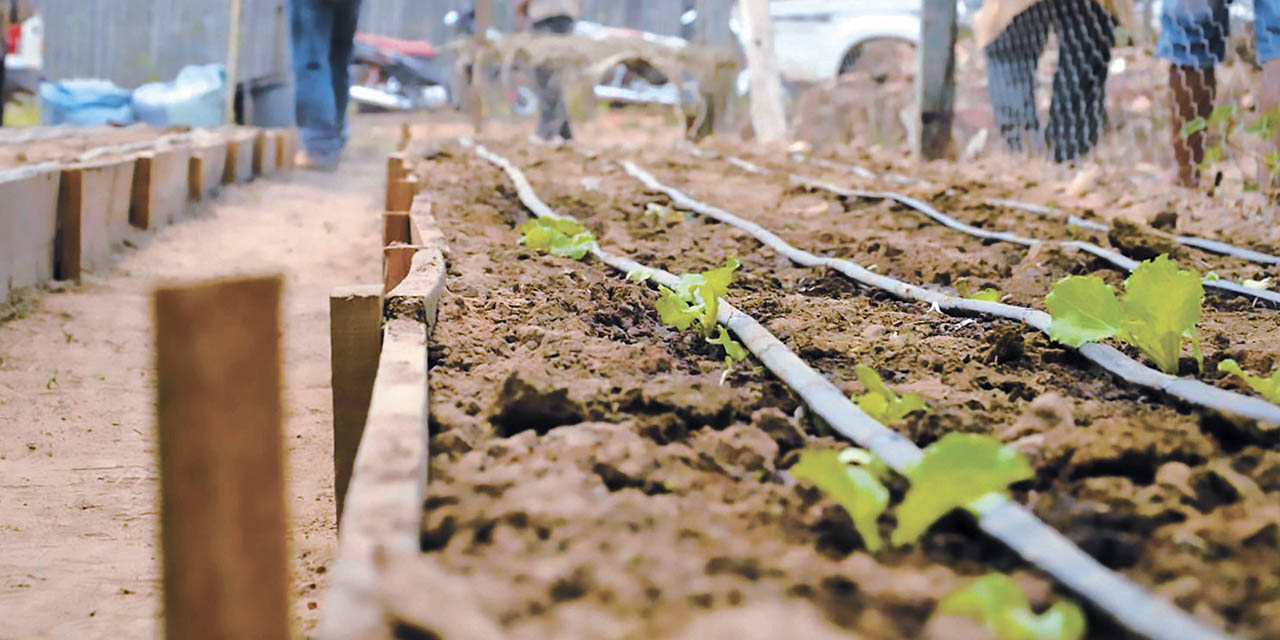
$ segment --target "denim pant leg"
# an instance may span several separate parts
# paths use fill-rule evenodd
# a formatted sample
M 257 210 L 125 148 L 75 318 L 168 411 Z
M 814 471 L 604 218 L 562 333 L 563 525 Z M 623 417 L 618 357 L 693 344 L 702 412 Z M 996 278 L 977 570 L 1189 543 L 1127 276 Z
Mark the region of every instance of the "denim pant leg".
M 538 97 L 541 106 L 537 134 L 540 139 L 547 140 L 559 136 L 567 140 L 573 138 L 566 105 L 564 100 L 560 74 L 546 66 L 539 66 L 535 71 L 535 77 L 538 87 Z M 571 33 L 574 27 L 574 20 L 566 16 L 556 16 L 538 22 L 533 25 L 533 32 L 557 34 L 561 35 Z
M 1041 6 L 1042 2 L 1019 14 L 1000 35 L 985 48 L 989 91 L 996 123 L 1003 139 L 1011 150 L 1019 153 L 1024 147 L 1024 140 L 1040 129 L 1034 97 L 1035 75 L 1039 57 L 1045 47 L 1048 31 L 1048 21 Z
M 354 30 L 354 16 L 359 4 L 348 0 L 292 0 L 290 4 L 294 72 L 296 84 L 296 113 L 302 146 L 319 163 L 336 164 L 346 140 L 345 127 L 345 111 L 348 93 L 346 63 L 350 60 Z M 335 48 L 339 33 L 347 34 L 345 43 Z
M 335 0 L 333 10 L 335 14 L 330 51 L 330 65 L 337 116 L 344 147 L 349 137 L 347 122 L 350 87 L 350 70 L 353 57 L 354 41 L 361 4 L 361 0 Z
M 1055 162 L 1064 162 L 1084 155 L 1096 145 L 1106 121 L 1105 92 L 1116 21 L 1099 3 L 1074 0 L 1049 0 L 1053 5 L 1053 18 L 1060 45 L 1058 66 L 1053 80 L 1053 94 L 1046 131 L 1046 142 L 1051 147 Z

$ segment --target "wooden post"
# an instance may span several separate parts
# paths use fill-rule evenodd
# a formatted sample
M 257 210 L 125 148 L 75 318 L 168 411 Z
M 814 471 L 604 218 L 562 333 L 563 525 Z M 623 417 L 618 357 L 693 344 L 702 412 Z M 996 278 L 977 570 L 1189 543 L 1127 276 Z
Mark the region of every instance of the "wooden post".
M 152 229 L 152 192 L 153 174 L 155 166 L 155 154 L 146 153 L 138 156 L 135 166 L 131 199 L 130 216 L 130 222 L 134 227 L 145 230 Z
M 403 179 L 390 181 L 388 188 L 386 210 L 393 212 L 407 212 L 411 210 L 415 191 L 416 181 Z
M 235 124 L 235 115 L 234 106 L 238 83 L 239 50 L 242 9 L 243 0 L 231 0 L 230 5 L 228 42 L 227 47 L 226 81 L 227 93 L 225 97 L 224 110 L 226 124 Z
M 483 52 L 487 38 L 487 31 L 493 24 L 493 0 L 476 0 L 473 6 L 475 14 L 474 29 L 475 56 L 473 56 L 470 83 L 470 114 L 474 130 L 479 134 L 482 130 L 484 111 L 484 102 L 486 75 L 484 68 L 485 57 Z
M 282 280 L 279 276 L 226 281 L 156 290 L 154 298 L 164 581 L 165 636 L 192 640 L 238 638 L 286 638 L 290 636 L 281 391 L 280 303 Z
M 189 159 L 188 172 L 188 198 L 192 201 L 202 201 L 204 193 L 204 159 L 201 154 L 193 152 Z
M 344 502 L 360 440 L 364 430 L 381 347 L 382 325 L 382 285 L 365 285 L 335 288 L 330 296 L 330 314 L 333 427 L 335 505 L 340 524 Z
M 416 247 L 410 244 L 410 215 L 407 207 L 402 211 L 389 211 L 383 214 L 383 275 L 384 293 L 392 290 L 409 274 Z M 397 181 L 402 186 L 406 181 Z
M 54 278 L 60 280 L 80 279 L 82 268 L 82 214 L 84 203 L 84 173 L 82 169 L 71 168 L 62 170 L 58 198 L 58 217 L 55 241 L 55 251 Z
M 918 65 L 916 79 L 919 116 L 917 148 L 922 158 L 929 160 L 942 158 L 947 154 L 951 145 L 951 132 L 953 120 L 955 48 L 957 30 L 955 0 L 923 0 L 920 44 L 917 55 Z
M 768 0 L 740 0 L 739 4 L 742 21 L 744 47 L 750 74 L 750 109 L 754 131 L 757 139 L 766 142 L 785 140 L 787 134 L 780 75 L 776 60 L 774 31 Z

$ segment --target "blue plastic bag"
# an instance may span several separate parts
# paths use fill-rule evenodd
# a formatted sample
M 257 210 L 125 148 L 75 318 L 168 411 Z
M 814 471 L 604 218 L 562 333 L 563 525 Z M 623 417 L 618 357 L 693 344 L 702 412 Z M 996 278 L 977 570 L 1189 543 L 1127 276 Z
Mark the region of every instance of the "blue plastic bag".
M 41 83 L 39 90 L 42 106 L 43 123 L 52 125 L 69 124 L 82 126 L 127 125 L 135 122 L 131 102 L 131 92 L 105 80 L 89 79 L 74 79 L 65 81 Z
M 221 64 L 184 66 L 173 82 L 144 84 L 134 91 L 132 105 L 135 116 L 140 120 L 157 127 L 182 126 L 213 128 L 222 124 L 226 87 L 225 69 Z

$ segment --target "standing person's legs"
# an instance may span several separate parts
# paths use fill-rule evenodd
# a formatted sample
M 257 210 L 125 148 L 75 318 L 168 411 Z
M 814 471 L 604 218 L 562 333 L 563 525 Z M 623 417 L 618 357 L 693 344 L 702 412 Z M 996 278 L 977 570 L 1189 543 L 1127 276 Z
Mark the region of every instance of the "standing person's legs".
M 358 18 L 361 6 L 361 0 L 334 0 L 334 20 L 330 46 L 329 60 L 338 126 L 344 147 L 349 137 L 347 129 L 347 114 L 350 90 L 350 68 L 354 47 L 354 39 L 357 29 Z
M 1158 56 L 1170 61 L 1169 80 L 1172 95 L 1170 135 L 1177 169 L 1177 182 L 1183 186 L 1194 187 L 1199 183 L 1198 165 L 1204 161 L 1205 131 L 1198 131 L 1183 137 L 1182 132 L 1186 125 L 1197 118 L 1209 118 L 1216 96 L 1215 65 L 1225 59 L 1226 41 L 1229 19 L 1226 3 L 1219 0 L 1167 0 L 1162 7 L 1161 28 L 1157 49 Z M 1265 5 L 1269 0 L 1261 0 L 1257 6 Z
M 330 53 L 334 21 L 333 6 L 326 0 L 291 0 L 291 27 L 296 99 L 296 115 L 300 140 L 307 155 L 319 166 L 335 167 L 343 142 L 341 124 L 330 65 Z
M 1083 156 L 1096 145 L 1106 121 L 1105 93 L 1116 22 L 1115 18 L 1093 0 L 1051 0 L 1055 28 L 1059 41 L 1059 59 L 1053 82 L 1053 93 L 1046 133 L 1046 142 L 1052 148 L 1055 162 L 1064 162 Z
M 1263 68 L 1260 80 L 1259 97 L 1258 103 L 1260 112 L 1275 121 L 1280 114 L 1280 4 L 1272 0 L 1255 0 L 1255 28 L 1258 62 Z M 1274 196 L 1280 177 L 1280 167 L 1264 158 L 1259 169 L 1259 183 L 1270 195 Z M 1271 140 L 1267 141 L 1266 150 L 1269 154 L 1280 153 L 1280 126 L 1275 126 Z
M 1001 34 L 985 48 L 990 98 L 992 103 L 995 119 L 1001 135 L 1010 149 L 1016 152 L 1024 150 L 1024 139 L 1029 140 L 1034 132 L 1038 131 L 1039 125 L 1034 97 L 1035 75 L 1038 59 L 1044 48 L 1048 31 L 1048 20 L 1043 9 L 1044 1 L 1019 14 Z
M 564 100 L 562 83 L 560 75 L 555 69 L 540 65 L 535 71 L 540 107 L 540 113 L 536 136 L 546 141 L 558 136 L 567 140 L 573 138 L 567 110 Z M 564 35 L 573 31 L 575 21 L 567 16 L 556 16 L 536 22 L 532 28 L 534 32 Z

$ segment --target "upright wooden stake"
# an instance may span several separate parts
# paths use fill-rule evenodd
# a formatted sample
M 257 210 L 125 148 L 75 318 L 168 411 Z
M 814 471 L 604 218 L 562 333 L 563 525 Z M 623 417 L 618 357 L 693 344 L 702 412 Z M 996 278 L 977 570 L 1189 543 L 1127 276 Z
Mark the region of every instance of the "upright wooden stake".
M 62 170 L 59 191 L 57 228 L 55 238 L 55 251 L 54 278 L 60 280 L 80 279 L 82 268 L 82 215 L 84 204 L 84 169 L 73 168 Z
M 394 212 L 408 212 L 412 207 L 416 184 L 416 180 L 403 179 L 390 181 L 388 188 L 386 210 Z
M 154 296 L 165 606 L 165 636 L 190 640 L 241 638 L 286 638 L 290 636 L 281 394 L 280 301 L 282 280 L 279 276 L 227 281 L 157 290 Z
M 751 86 L 750 107 L 753 127 L 757 139 L 768 142 L 786 139 L 786 124 L 780 76 L 776 60 L 774 31 L 768 0 L 740 0 L 739 4 L 744 36 L 744 47 L 749 69 Z
M 493 0 L 476 0 L 473 5 L 475 14 L 474 29 L 475 56 L 473 56 L 470 83 L 470 111 L 473 127 L 478 134 L 482 130 L 485 107 L 484 103 L 486 74 L 484 67 L 485 58 L 484 49 L 487 38 L 487 31 L 493 24 Z
M 954 114 L 954 79 L 956 28 L 956 0 L 923 0 L 920 45 L 917 56 L 918 68 L 916 78 L 919 115 L 917 148 L 922 158 L 929 160 L 941 158 L 948 153 L 951 143 L 951 132 Z
M 382 285 L 365 285 L 335 288 L 330 298 L 331 368 L 332 373 L 335 505 L 340 524 L 344 502 L 360 440 L 364 430 L 381 347 L 382 325 Z

